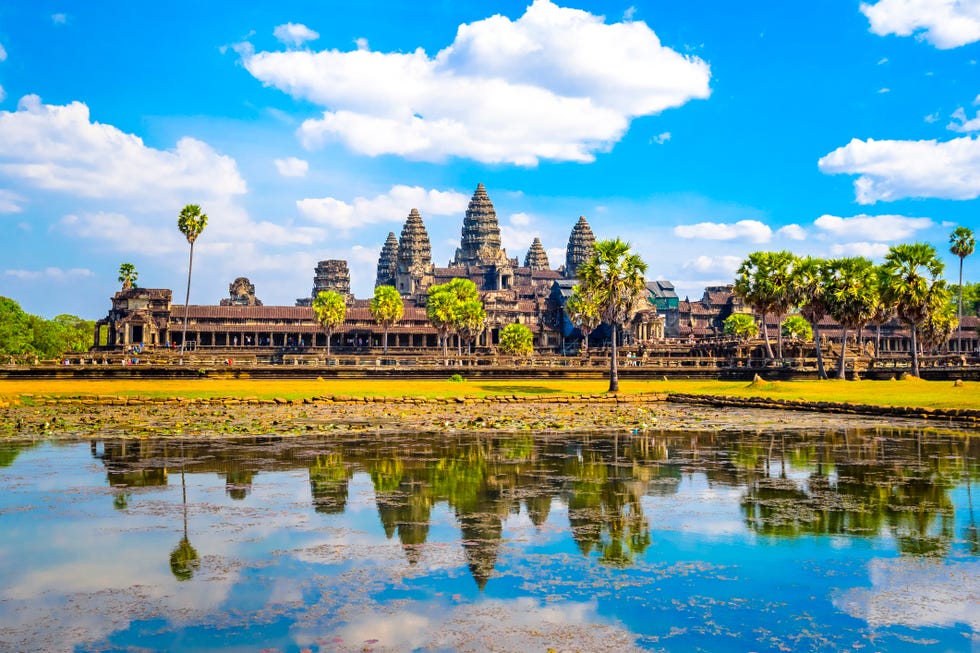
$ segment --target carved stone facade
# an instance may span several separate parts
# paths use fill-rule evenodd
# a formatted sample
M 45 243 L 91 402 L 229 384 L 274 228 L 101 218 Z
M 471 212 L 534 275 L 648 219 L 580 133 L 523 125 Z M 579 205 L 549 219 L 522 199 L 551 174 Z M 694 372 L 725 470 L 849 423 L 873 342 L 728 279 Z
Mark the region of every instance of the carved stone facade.
M 530 248 L 527 253 L 524 262 L 524 266 L 532 270 L 545 270 L 550 269 L 549 260 L 539 237 L 535 237 Z
M 301 298 L 296 301 L 296 306 L 312 306 L 312 300 L 321 292 L 336 292 L 349 301 L 352 297 L 350 289 L 350 276 L 347 260 L 324 260 L 319 262 L 314 270 L 314 285 L 309 298 Z
M 245 277 L 237 277 L 229 286 L 229 298 L 220 300 L 220 306 L 263 306 L 262 302 L 255 297 L 255 286 Z
M 576 278 L 578 267 L 589 259 L 593 255 L 596 239 L 585 217 L 581 216 L 571 232 L 566 251 L 566 260 L 564 272 L 566 278 Z
M 398 262 L 397 258 L 398 254 L 398 241 L 393 231 L 389 232 L 388 236 L 383 246 L 378 263 L 375 287 L 386 286 L 395 286 L 396 280 Z
M 471 199 L 464 218 L 460 245 L 450 266 L 455 267 L 463 267 L 469 265 L 486 265 L 499 262 L 501 258 L 506 259 L 506 252 L 502 252 L 501 245 L 500 229 L 495 210 L 483 184 L 479 183 Z
M 431 250 L 431 243 L 418 209 L 412 208 L 403 227 L 398 244 L 396 262 L 395 287 L 404 295 L 413 295 L 424 292 L 433 282 L 433 268 Z

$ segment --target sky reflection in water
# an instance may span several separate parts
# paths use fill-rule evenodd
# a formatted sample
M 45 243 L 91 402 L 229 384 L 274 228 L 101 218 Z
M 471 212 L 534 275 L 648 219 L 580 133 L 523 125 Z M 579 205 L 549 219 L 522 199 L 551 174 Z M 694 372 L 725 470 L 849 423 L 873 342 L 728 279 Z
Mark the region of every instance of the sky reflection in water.
M 822 434 L 663 433 L 623 436 L 404 436 L 399 438 L 261 439 L 198 443 L 147 441 L 0 443 L 0 649 L 78 651 L 144 649 L 197 651 L 576 650 L 976 650 L 980 643 L 980 550 L 975 522 L 980 459 L 979 439 L 895 429 L 871 429 Z

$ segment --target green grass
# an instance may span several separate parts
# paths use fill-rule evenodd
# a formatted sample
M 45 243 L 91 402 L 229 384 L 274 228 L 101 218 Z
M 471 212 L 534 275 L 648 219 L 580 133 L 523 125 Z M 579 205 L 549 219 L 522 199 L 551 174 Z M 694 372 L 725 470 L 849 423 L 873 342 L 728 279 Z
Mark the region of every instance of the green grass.
M 60 380 L 0 381 L 0 397 L 14 398 L 26 395 L 58 397 L 110 395 L 128 397 L 134 396 L 204 398 L 219 397 L 242 397 L 299 399 L 328 395 L 343 395 L 357 397 L 483 397 L 497 395 L 539 397 L 606 393 L 608 383 L 604 380 L 519 380 L 451 382 L 447 380 L 265 380 L 239 379 L 137 380 Z M 911 379 L 902 381 L 804 381 L 755 383 L 722 381 L 621 381 L 621 392 L 626 394 L 662 392 L 790 399 L 933 408 L 980 408 L 980 382 L 967 382 L 956 388 L 952 382 L 924 381 Z

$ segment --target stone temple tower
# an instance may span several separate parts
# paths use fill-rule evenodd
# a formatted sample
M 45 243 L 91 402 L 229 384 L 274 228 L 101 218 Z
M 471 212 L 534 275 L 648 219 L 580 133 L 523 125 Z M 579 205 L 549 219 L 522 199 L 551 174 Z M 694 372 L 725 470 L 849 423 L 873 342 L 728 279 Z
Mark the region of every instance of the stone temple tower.
M 402 295 L 413 295 L 424 292 L 433 282 L 433 273 L 434 267 L 431 260 L 431 243 L 420 214 L 417 209 L 413 208 L 410 213 L 403 227 L 397 248 L 395 286 Z
M 451 263 L 451 267 L 462 267 L 468 265 L 485 265 L 505 259 L 506 255 L 501 256 L 501 242 L 500 229 L 495 210 L 483 184 L 479 183 L 472 197 L 466 212 L 462 229 L 461 245 L 456 251 L 455 257 Z
M 524 266 L 533 270 L 548 270 L 550 266 L 547 255 L 539 238 L 535 237 L 531 246 L 527 253 L 524 262 Z
M 571 232 L 566 252 L 565 278 L 576 278 L 578 267 L 592 256 L 596 239 L 585 217 L 581 216 Z
M 379 257 L 375 287 L 386 286 L 384 285 L 394 286 L 396 282 L 398 245 L 394 232 L 389 232 L 388 236 L 384 244 Z
M 321 260 L 314 269 L 314 283 L 310 298 L 301 298 L 296 301 L 296 306 L 308 306 L 312 304 L 312 300 L 322 291 L 330 291 L 338 293 L 348 302 L 353 299 L 350 289 L 350 275 L 347 260 Z

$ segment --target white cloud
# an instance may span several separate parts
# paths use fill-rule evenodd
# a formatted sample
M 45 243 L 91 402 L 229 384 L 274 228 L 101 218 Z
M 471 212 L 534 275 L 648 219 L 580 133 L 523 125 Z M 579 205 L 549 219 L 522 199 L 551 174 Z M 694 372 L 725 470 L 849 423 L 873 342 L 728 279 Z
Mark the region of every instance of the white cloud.
M 671 132 L 667 131 L 661 133 L 652 138 L 652 141 L 658 144 L 663 144 L 671 139 Z
M 320 35 L 315 31 L 302 24 L 295 24 L 290 22 L 274 28 L 273 34 L 276 39 L 288 46 L 300 46 L 306 42 L 318 39 Z
M 48 267 L 41 270 L 12 269 L 4 271 L 4 276 L 10 277 L 25 281 L 29 281 L 42 280 L 56 282 L 66 282 L 81 278 L 93 277 L 95 273 L 90 270 L 85 268 L 77 268 L 63 269 L 56 267 Z
M 186 136 L 177 142 L 175 149 L 165 151 L 147 147 L 139 137 L 125 133 L 113 126 L 91 121 L 88 106 L 77 101 L 64 106 L 42 104 L 38 96 L 28 95 L 21 99 L 16 112 L 0 111 L 0 174 L 21 180 L 38 188 L 61 191 L 82 197 L 139 200 L 147 206 L 160 205 L 181 206 L 191 197 L 198 201 L 244 193 L 247 187 L 232 158 L 218 154 L 207 143 Z
M 938 121 L 940 116 L 938 111 L 934 113 L 929 114 L 924 117 L 924 121 L 927 123 L 934 123 Z
M 850 143 L 833 151 L 818 161 L 819 169 L 826 174 L 860 174 L 854 183 L 857 201 L 862 205 L 911 197 L 923 197 L 966 200 L 976 198 L 980 193 L 980 140 L 968 136 L 944 142 L 929 141 L 863 140 L 852 139 Z
M 882 65 L 888 63 L 888 61 L 889 61 L 887 57 L 882 57 L 877 63 L 878 65 Z
M 917 232 L 938 226 L 931 218 L 919 218 L 896 215 L 879 215 L 873 216 L 862 214 L 856 216 L 844 218 L 830 215 L 822 215 L 814 221 L 814 225 L 823 232 L 839 238 L 856 238 L 877 241 L 896 241 L 914 238 Z
M 56 13 L 51 16 L 53 24 L 67 24 L 67 14 L 63 13 Z
M 275 159 L 274 163 L 279 174 L 284 177 L 305 177 L 309 169 L 309 165 L 307 161 L 294 157 L 290 157 L 283 159 Z
M 980 110 L 975 117 L 969 120 L 964 108 L 960 107 L 952 114 L 952 121 L 947 125 L 947 129 L 959 132 L 967 132 L 980 131 Z
M 903 36 L 915 35 L 917 39 L 926 41 L 940 49 L 950 49 L 980 40 L 980 3 L 975 0 L 879 0 L 876 4 L 862 3 L 859 10 L 870 20 L 870 31 L 881 36 L 892 34 Z
M 890 92 L 890 88 L 886 87 L 882 87 L 876 92 L 879 94 L 885 94 Z
M 835 244 L 830 247 L 830 251 L 833 256 L 847 256 L 845 257 L 857 256 L 872 259 L 884 257 L 889 250 L 888 244 L 877 242 L 852 242 L 850 243 Z
M 7 52 L 2 44 L 0 44 L 0 62 L 6 61 L 7 57 Z
M 422 48 L 408 53 L 382 53 L 359 49 L 345 53 L 337 50 L 269 52 L 242 55 L 245 68 L 258 79 L 294 96 L 329 108 L 320 119 L 306 120 L 297 133 L 302 143 L 310 149 L 336 139 L 355 152 L 368 155 L 394 154 L 418 160 L 442 160 L 453 155 L 483 162 L 534 165 L 541 159 L 592 162 L 596 152 L 608 150 L 622 137 L 634 117 L 656 114 L 709 94 L 710 67 L 701 59 L 682 55 L 661 45 L 658 37 L 643 21 L 606 24 L 602 18 L 583 11 L 559 7 L 548 0 L 536 0 L 516 22 L 500 15 L 459 26 L 454 42 L 431 58 Z
M 533 218 L 528 214 L 524 212 L 519 212 L 512 215 L 509 220 L 514 225 L 522 226 L 526 226 L 530 224 Z
M 1 84 L 0 86 L 0 102 L 4 101 L 5 100 L 7 96 L 6 92 L 3 88 Z
M 425 220 L 430 215 L 462 215 L 469 203 L 469 197 L 454 191 L 427 190 L 417 186 L 395 185 L 388 192 L 371 198 L 357 197 L 350 202 L 332 197 L 302 199 L 296 202 L 299 212 L 314 222 L 346 231 L 352 228 L 370 224 L 390 222 L 403 222 L 412 208 L 417 208 Z
M 356 46 L 359 51 L 368 51 L 370 48 L 368 38 L 360 37 L 356 39 L 355 38 L 354 42 Z
M 691 239 L 724 240 L 746 239 L 757 243 L 768 242 L 772 236 L 772 229 L 758 220 L 743 220 L 733 223 L 722 223 L 704 222 L 691 225 L 681 225 L 674 227 L 673 232 L 678 237 Z
M 682 265 L 683 269 L 694 270 L 700 273 L 720 275 L 728 277 L 733 277 L 741 264 L 743 259 L 741 257 L 732 255 L 711 256 L 701 255 L 694 259 L 686 262 Z
M 0 189 L 0 214 L 13 213 L 18 213 L 22 211 L 22 207 L 20 205 L 25 199 L 7 189 Z
M 793 240 L 801 241 L 807 238 L 807 231 L 797 224 L 791 224 L 780 228 L 776 231 L 776 235 L 784 237 Z

